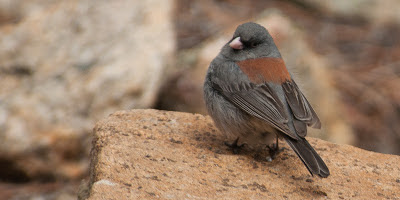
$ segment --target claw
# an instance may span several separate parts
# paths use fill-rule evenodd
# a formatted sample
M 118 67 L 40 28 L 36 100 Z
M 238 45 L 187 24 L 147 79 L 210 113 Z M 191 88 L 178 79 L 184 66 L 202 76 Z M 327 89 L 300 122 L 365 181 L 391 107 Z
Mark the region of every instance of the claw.
M 275 159 L 278 154 L 286 149 L 286 148 L 282 147 L 284 148 L 279 148 L 279 141 L 277 136 L 276 138 L 276 143 L 273 144 L 268 146 L 267 147 L 269 151 L 269 155 L 271 155 L 265 159 L 269 162 L 270 162 Z
M 238 145 L 238 143 L 239 137 L 232 143 L 225 142 L 224 144 L 230 148 L 234 154 L 239 154 L 241 149 L 243 148 L 244 144 Z

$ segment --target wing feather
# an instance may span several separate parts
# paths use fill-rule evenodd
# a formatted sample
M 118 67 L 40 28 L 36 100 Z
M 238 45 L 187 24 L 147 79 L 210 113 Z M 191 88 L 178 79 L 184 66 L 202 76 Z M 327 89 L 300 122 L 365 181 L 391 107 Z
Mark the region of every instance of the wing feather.
M 289 129 L 288 124 L 289 120 L 285 110 L 285 108 L 273 90 L 266 84 L 256 85 L 252 83 L 246 84 L 236 84 L 230 85 L 216 84 L 215 83 L 213 87 L 217 90 L 229 101 L 247 113 L 251 115 L 264 120 L 268 122 L 277 129 L 294 139 L 299 139 L 298 135 Z
M 282 86 L 284 90 L 286 99 L 289 105 L 292 112 L 296 119 L 307 124 L 307 125 L 312 127 L 315 128 L 321 128 L 321 124 L 319 119 L 317 115 L 307 100 L 298 87 L 296 83 L 292 80 L 293 81 L 287 81 L 282 84 Z

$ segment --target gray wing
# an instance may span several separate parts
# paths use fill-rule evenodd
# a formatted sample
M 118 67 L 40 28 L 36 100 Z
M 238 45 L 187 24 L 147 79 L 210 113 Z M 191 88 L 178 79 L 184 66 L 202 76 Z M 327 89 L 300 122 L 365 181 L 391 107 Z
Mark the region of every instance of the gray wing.
M 307 100 L 298 87 L 296 83 L 292 80 L 292 81 L 283 82 L 282 87 L 284 91 L 286 99 L 295 118 L 294 124 L 297 132 L 296 122 L 298 124 L 302 123 L 305 129 L 305 124 L 314 128 L 321 128 L 321 124 L 319 119 L 312 107 Z
M 307 125 L 316 128 L 320 128 L 321 124 L 319 119 L 315 112 L 305 97 L 299 89 L 296 83 L 292 80 L 283 83 L 282 86 L 286 100 L 293 114 L 293 123 L 296 133 L 290 130 L 288 126 L 289 121 L 285 107 L 276 94 L 267 84 L 262 84 L 258 85 L 248 82 L 243 82 L 239 84 L 228 85 L 223 83 L 215 83 L 214 81 L 213 87 L 217 90 L 229 101 L 247 113 L 264 120 L 268 122 L 277 129 L 294 139 L 299 139 L 299 137 L 305 137 L 307 133 Z
M 222 83 L 217 83 L 213 82 L 213 87 L 218 91 L 229 101 L 242 110 L 251 115 L 259 118 L 264 120 L 268 122 L 274 127 L 294 139 L 300 139 L 298 134 L 294 133 L 290 130 L 288 126 L 289 120 L 284 107 L 282 103 L 274 91 L 266 84 L 255 85 L 255 84 L 249 82 L 245 83 L 229 85 Z

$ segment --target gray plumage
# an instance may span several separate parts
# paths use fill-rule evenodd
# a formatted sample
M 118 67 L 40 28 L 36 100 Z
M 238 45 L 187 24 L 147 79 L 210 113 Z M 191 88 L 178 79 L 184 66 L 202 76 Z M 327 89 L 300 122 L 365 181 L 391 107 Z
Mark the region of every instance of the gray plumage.
M 250 59 L 265 58 L 274 58 L 281 59 L 281 56 L 271 36 L 265 28 L 255 23 L 247 23 L 239 26 L 235 32 L 233 38 L 222 49 L 220 53 L 211 63 L 207 72 L 204 85 L 204 97 L 209 114 L 213 119 L 218 129 L 231 138 L 239 138 L 240 143 L 245 143 L 254 148 L 261 148 L 272 143 L 277 136 L 283 138 L 295 152 L 305 165 L 311 174 L 316 174 L 322 177 L 327 177 L 329 174 L 329 170 L 324 162 L 304 137 L 307 135 L 307 126 L 311 126 L 315 128 L 320 128 L 321 124 L 315 112 L 296 84 L 292 79 L 279 83 L 265 80 L 261 83 L 252 82 L 248 74 L 244 73 L 238 64 L 238 62 Z M 243 44 L 243 49 L 235 49 L 230 46 L 231 41 L 240 36 L 240 40 Z

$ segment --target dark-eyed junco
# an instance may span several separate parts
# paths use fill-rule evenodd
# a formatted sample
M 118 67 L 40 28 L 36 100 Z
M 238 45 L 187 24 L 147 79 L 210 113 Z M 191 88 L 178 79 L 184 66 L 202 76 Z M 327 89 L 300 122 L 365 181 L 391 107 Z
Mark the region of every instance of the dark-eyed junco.
M 222 49 L 219 54 L 210 64 L 204 84 L 204 96 L 207 108 L 217 127 L 225 134 L 237 139 L 229 146 L 234 147 L 241 143 L 245 143 L 251 147 L 260 147 L 268 145 L 272 154 L 278 152 L 278 137 L 284 139 L 299 157 L 312 175 L 316 174 L 322 177 L 327 177 L 330 173 L 325 163 L 305 138 L 307 131 L 307 125 L 316 128 L 322 127 L 319 118 L 292 78 L 272 38 L 266 29 L 258 24 L 250 22 L 238 26 L 232 38 Z M 269 146 L 276 140 L 276 145 Z

